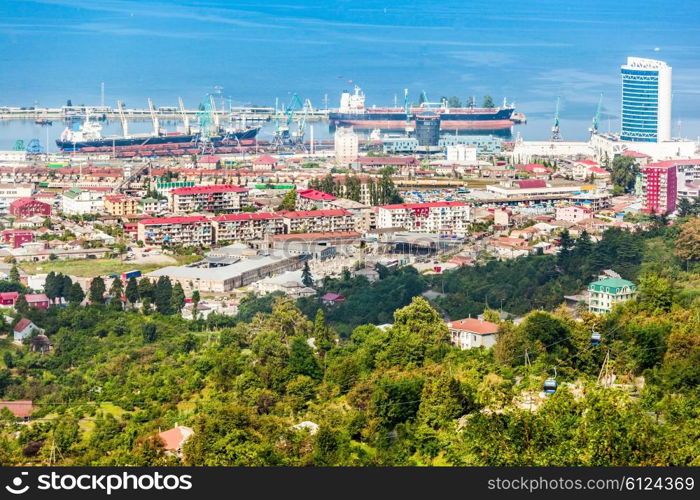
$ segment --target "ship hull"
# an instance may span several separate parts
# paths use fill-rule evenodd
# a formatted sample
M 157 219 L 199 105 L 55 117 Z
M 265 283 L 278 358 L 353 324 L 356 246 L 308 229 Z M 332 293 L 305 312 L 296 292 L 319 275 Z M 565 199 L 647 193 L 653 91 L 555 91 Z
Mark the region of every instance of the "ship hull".
M 57 146 L 64 151 L 79 151 L 86 148 L 128 148 L 148 146 L 160 146 L 169 145 L 176 146 L 181 145 L 184 147 L 195 145 L 199 140 L 199 136 L 195 134 L 175 134 L 173 135 L 137 137 L 118 137 L 110 138 L 108 137 L 96 140 L 74 142 L 61 140 L 56 140 Z M 213 145 L 220 145 L 232 142 L 236 142 L 253 139 L 257 136 L 261 127 L 254 127 L 244 130 L 227 132 L 223 135 L 210 137 L 209 140 Z
M 407 120 L 406 112 L 387 110 L 377 111 L 370 109 L 363 113 L 347 113 L 333 112 L 329 113 L 329 119 L 333 125 L 352 126 L 360 128 L 403 129 L 407 126 L 415 127 L 415 116 L 428 111 L 435 113 L 440 117 L 440 129 L 445 130 L 468 130 L 473 129 L 484 130 L 506 129 L 516 124 L 512 117 L 514 108 L 500 108 L 492 110 L 475 111 L 469 110 L 446 110 L 442 109 L 432 110 L 415 108 L 411 110 L 411 120 Z

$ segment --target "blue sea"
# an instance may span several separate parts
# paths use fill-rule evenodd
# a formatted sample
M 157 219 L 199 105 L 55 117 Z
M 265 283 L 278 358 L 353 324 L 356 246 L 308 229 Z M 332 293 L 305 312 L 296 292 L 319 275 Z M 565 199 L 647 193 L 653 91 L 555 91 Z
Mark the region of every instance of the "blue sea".
M 0 106 L 61 106 L 70 98 L 73 104 L 100 104 L 100 81 L 105 83 L 105 103 L 113 106 L 119 98 L 131 107 L 146 107 L 146 99 L 151 96 L 157 106 L 175 106 L 179 95 L 192 108 L 217 88 L 234 104 L 275 105 L 275 99 L 286 103 L 295 91 L 318 107 L 337 107 L 341 92 L 357 84 L 365 91 L 368 105 L 391 105 L 396 97 L 401 104 L 404 87 L 415 102 L 423 90 L 432 102 L 453 94 L 465 101 L 470 96 L 491 95 L 498 104 L 506 98 L 528 117 L 528 124 L 514 128 L 514 134 L 533 141 L 549 137 L 557 96 L 561 96 L 561 135 L 566 139 L 585 140 L 601 91 L 604 95 L 600 129 L 619 131 L 620 91 L 619 67 L 630 56 L 662 59 L 673 67 L 673 134 L 693 138 L 700 136 L 700 4 L 697 0 L 475 1 L 348 1 L 272 0 L 265 2 L 210 0 L 58 0 L 0 1 Z M 63 126 L 58 123 L 49 128 L 19 122 L 0 124 L 0 149 L 10 148 L 16 139 L 52 141 Z

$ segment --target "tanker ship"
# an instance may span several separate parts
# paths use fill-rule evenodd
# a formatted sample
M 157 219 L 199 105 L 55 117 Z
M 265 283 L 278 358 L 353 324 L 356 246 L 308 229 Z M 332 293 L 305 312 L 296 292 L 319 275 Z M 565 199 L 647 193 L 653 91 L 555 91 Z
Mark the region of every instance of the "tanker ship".
M 436 103 L 423 102 L 418 106 L 412 106 L 406 101 L 405 107 L 365 107 L 365 94 L 356 85 L 353 94 L 347 91 L 342 92 L 339 109 L 329 112 L 329 119 L 332 125 L 341 126 L 353 126 L 359 129 L 374 129 L 397 130 L 415 126 L 415 115 L 427 112 L 434 112 L 440 117 L 440 130 L 468 130 L 472 129 L 487 130 L 506 129 L 525 120 L 524 115 L 515 112 L 515 104 L 506 104 L 505 99 L 503 107 L 484 108 L 470 107 L 450 108 L 446 102 Z

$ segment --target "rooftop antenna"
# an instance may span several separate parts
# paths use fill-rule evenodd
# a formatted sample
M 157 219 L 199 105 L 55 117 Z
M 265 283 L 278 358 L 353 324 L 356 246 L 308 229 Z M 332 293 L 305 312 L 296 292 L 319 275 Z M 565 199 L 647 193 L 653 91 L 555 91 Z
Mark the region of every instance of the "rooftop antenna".
M 560 98 L 558 95 L 556 103 L 556 107 L 554 119 L 554 123 L 552 129 L 551 141 L 561 141 L 559 118 Z

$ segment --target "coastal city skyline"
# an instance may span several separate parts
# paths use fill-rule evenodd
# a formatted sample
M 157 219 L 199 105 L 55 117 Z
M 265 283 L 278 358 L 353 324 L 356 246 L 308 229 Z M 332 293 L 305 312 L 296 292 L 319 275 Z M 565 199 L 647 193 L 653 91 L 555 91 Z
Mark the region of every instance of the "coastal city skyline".
M 687 0 L 477 1 L 359 0 L 272 2 L 209 0 L 27 0 L 0 3 L 0 420 L 0 488 L 17 495 L 48 489 L 68 494 L 197 497 L 248 487 L 269 496 L 297 491 L 327 498 L 339 487 L 358 496 L 427 497 L 449 484 L 478 496 L 561 498 L 583 491 L 601 499 L 633 492 L 691 493 L 700 483 L 700 46 L 700 2 Z

